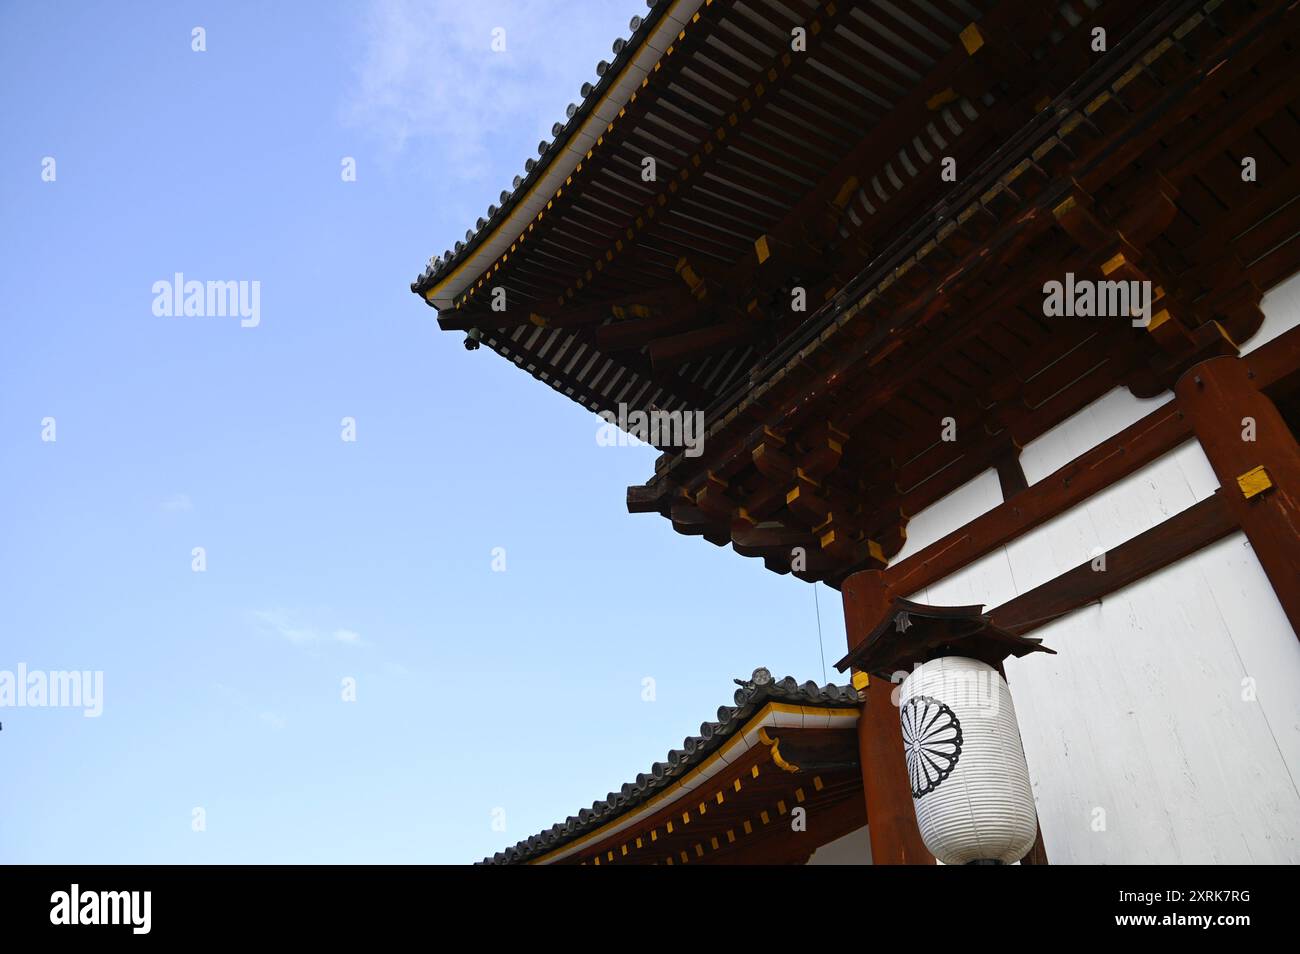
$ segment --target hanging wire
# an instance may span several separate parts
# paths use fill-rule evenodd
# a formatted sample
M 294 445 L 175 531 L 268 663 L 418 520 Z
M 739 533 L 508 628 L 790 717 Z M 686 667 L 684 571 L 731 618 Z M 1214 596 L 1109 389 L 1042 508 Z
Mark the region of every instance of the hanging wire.
M 820 615 L 818 591 L 818 585 L 815 581 L 813 585 L 818 634 L 823 676 L 823 685 L 827 684 L 827 677 L 822 630 Z

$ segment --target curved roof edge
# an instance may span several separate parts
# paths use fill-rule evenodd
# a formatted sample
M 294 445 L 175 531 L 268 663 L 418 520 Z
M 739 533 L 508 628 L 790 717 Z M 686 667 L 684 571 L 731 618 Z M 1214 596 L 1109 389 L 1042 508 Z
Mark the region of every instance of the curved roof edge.
M 705 0 L 646 0 L 650 10 L 645 18 L 633 17 L 631 37 L 614 41 L 615 56 L 612 63 L 601 62 L 596 68 L 600 78 L 595 85 L 585 84 L 583 103 L 571 107 L 562 129 L 557 122 L 553 141 L 539 144 L 540 160 L 527 160 L 525 177 L 516 177 L 512 193 L 503 193 L 502 206 L 489 208 L 489 215 L 452 250 L 430 259 L 429 265 L 410 287 L 438 309 L 446 308 L 511 245 L 552 198 L 660 58 Z
M 684 778 L 716 751 L 769 702 L 856 710 L 862 703 L 853 687 L 830 684 L 820 686 L 811 681 L 799 684 L 790 676 L 776 681 L 768 669 L 758 668 L 748 680 L 736 680 L 735 705 L 719 707 L 717 721 L 702 723 L 699 735 L 685 738 L 681 749 L 670 750 L 666 761 L 654 763 L 649 773 L 644 773 L 579 813 L 484 860 L 480 864 L 522 864 L 561 849 L 572 842 L 617 820 Z

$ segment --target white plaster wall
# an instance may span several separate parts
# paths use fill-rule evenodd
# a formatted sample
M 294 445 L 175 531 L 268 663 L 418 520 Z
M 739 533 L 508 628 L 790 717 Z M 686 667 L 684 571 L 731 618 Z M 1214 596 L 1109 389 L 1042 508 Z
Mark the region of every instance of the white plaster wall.
M 1053 863 L 1300 863 L 1300 645 L 1248 543 L 1240 532 L 1035 633 L 1060 654 L 1007 661 L 1008 677 L 1017 708 L 1048 854 Z M 1212 494 L 1218 483 L 1197 443 L 1190 441 L 1125 480 L 913 597 L 928 603 L 998 605 L 1112 548 Z M 1027 448 L 1037 476 L 1049 472 L 1149 411 L 1150 405 L 1115 391 Z M 964 515 L 929 514 L 936 526 Z
M 1300 273 L 1278 285 L 1265 295 L 1261 303 L 1261 309 L 1265 314 L 1264 322 L 1254 336 L 1240 346 L 1241 353 L 1245 354 L 1254 350 L 1300 324 Z
M 1167 394 L 1151 399 L 1137 399 L 1125 388 L 1117 387 L 1060 424 L 1032 441 L 1022 449 L 1020 461 L 1028 483 L 1032 485 L 1170 401 L 1172 396 Z
M 1004 603 L 1156 525 L 1213 493 L 1218 483 L 1198 444 L 1190 441 L 1081 504 L 911 597 L 923 602 L 950 605 L 981 603 L 991 607 Z
M 987 470 L 977 477 L 959 487 L 912 518 L 907 525 L 907 540 L 892 562 L 903 560 L 1002 502 L 1000 482 L 995 470 Z
M 807 861 L 807 865 L 872 865 L 871 849 L 868 825 L 859 828 L 818 848 Z

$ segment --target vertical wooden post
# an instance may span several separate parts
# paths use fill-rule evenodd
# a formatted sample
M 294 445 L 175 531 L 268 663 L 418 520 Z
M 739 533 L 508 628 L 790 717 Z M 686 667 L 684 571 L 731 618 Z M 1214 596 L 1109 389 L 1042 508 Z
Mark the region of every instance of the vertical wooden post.
M 898 710 L 892 700 L 893 684 L 873 677 L 865 690 L 866 698 L 858 724 L 859 751 L 873 864 L 934 864 L 934 858 L 925 847 L 916 823 L 910 784 L 907 775 Z M 887 612 L 894 597 L 879 570 L 867 570 L 848 576 L 842 587 L 849 649 L 855 647 Z
M 1180 409 L 1185 413 L 1217 477 L 1224 496 L 1250 542 L 1297 636 L 1300 636 L 1300 446 L 1275 405 L 1258 387 L 1244 360 L 1224 355 L 1204 361 L 1182 374 L 1174 389 Z

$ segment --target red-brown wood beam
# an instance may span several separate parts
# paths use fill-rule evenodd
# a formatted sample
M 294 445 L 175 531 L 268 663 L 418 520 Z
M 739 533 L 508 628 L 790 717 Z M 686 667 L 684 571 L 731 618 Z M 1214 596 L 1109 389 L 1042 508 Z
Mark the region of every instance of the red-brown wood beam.
M 649 345 L 649 352 L 653 368 L 657 370 L 667 370 L 674 369 L 692 360 L 714 354 L 752 341 L 762 333 L 762 327 L 755 322 L 743 320 L 708 326 L 657 340 Z
M 1105 570 L 1100 570 L 1092 559 L 989 611 L 989 615 L 998 626 L 1010 632 L 1023 635 L 1123 588 L 1223 538 L 1237 528 L 1235 512 L 1225 499 L 1229 492 L 1221 490 L 1105 553 Z
M 1191 428 L 1171 402 L 969 523 L 885 571 L 888 584 L 901 596 L 907 596 L 941 579 L 1070 508 L 1172 450 L 1191 436 Z
M 1204 361 L 1184 373 L 1175 386 L 1178 407 L 1184 412 L 1218 478 L 1222 492 L 1254 550 L 1297 636 L 1300 636 L 1300 448 L 1293 433 L 1272 401 L 1260 391 L 1261 381 L 1251 376 L 1248 364 L 1237 357 L 1223 356 Z
M 934 857 L 925 846 L 917 825 L 903 747 L 899 715 L 892 697 L 894 686 L 883 680 L 871 679 L 863 691 L 866 697 L 858 724 L 859 754 L 872 852 L 873 864 L 934 864 Z M 894 596 L 880 570 L 866 570 L 847 577 L 842 590 L 849 649 L 854 648 L 880 620 L 888 610 Z

